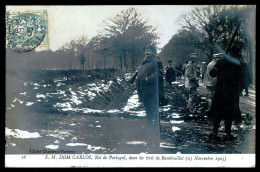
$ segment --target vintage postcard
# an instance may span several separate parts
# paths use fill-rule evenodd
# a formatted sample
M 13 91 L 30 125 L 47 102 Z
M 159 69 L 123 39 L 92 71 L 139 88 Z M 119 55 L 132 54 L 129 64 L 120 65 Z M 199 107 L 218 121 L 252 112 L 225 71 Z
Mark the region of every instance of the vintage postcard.
M 52 5 L 39 6 L 35 5 L 6 5 L 5 19 L 6 31 L 6 90 L 5 131 L 5 167 L 208 167 L 255 167 L 256 134 L 256 98 L 255 75 L 256 40 L 256 5 L 68 5 L 64 6 Z

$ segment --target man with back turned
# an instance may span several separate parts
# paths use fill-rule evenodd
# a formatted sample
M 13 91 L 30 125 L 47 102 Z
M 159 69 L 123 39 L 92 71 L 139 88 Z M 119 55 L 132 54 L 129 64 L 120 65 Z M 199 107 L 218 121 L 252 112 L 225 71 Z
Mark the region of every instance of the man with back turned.
M 241 79 L 241 73 L 242 71 L 240 59 L 239 60 L 240 54 L 240 49 L 235 45 L 230 49 L 229 54 L 225 54 L 224 57 L 219 60 L 214 67 L 209 73 L 211 77 L 217 77 L 216 87 L 212 102 L 212 105 L 210 111 L 210 116 L 213 120 L 213 131 L 210 135 L 210 138 L 215 139 L 217 138 L 218 131 L 220 124 L 221 120 L 225 120 L 225 140 L 230 140 L 234 138 L 234 137 L 231 133 L 232 121 L 234 120 L 237 122 L 241 123 L 242 119 L 240 110 L 239 105 L 239 83 Z

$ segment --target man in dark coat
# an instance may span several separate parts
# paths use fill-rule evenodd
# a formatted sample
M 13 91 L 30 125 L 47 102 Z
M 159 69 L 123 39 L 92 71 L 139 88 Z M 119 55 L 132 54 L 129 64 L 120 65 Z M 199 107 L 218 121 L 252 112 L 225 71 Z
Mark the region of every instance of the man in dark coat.
M 151 142 L 155 145 L 159 147 L 160 137 L 160 127 L 159 106 L 160 100 L 158 99 L 164 99 L 163 75 L 164 74 L 162 62 L 160 60 L 156 55 L 156 49 L 152 46 L 150 45 L 145 47 L 145 58 L 140 67 L 138 71 L 136 83 L 137 90 L 139 99 L 144 105 L 146 113 L 148 130 L 148 136 Z M 147 144 L 151 144 L 150 142 Z
M 175 68 L 176 70 L 176 75 L 177 79 L 181 79 L 182 71 L 182 67 L 181 63 L 178 63 Z
M 166 68 L 166 71 L 165 78 L 168 83 L 169 83 L 169 87 L 171 88 L 171 85 L 173 81 L 176 81 L 176 77 L 174 67 L 172 65 L 172 60 L 170 60 L 169 59 L 168 64 Z
M 226 55 L 217 62 L 213 69 L 209 72 L 211 77 L 217 77 L 216 89 L 213 97 L 212 104 L 210 111 L 210 116 L 213 120 L 213 131 L 210 135 L 211 138 L 216 139 L 221 120 L 224 119 L 225 123 L 225 132 L 226 134 L 225 139 L 228 140 L 235 138 L 231 133 L 232 120 L 236 119 L 241 118 L 241 113 L 239 107 L 239 84 L 241 77 L 241 65 L 240 60 L 233 57 L 238 57 L 236 53 L 230 52 L 230 55 Z M 235 48 L 233 51 L 237 51 Z

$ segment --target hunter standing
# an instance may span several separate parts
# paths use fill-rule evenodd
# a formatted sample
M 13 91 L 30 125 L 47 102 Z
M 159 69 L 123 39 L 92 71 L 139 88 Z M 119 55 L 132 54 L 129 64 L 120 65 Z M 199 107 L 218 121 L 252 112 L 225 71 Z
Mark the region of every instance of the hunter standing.
M 213 54 L 213 60 L 208 64 L 207 69 L 205 75 L 205 84 L 207 92 L 207 97 L 208 109 L 209 111 L 212 103 L 212 99 L 214 94 L 217 81 L 217 77 L 214 77 L 214 78 L 210 76 L 209 72 L 213 69 L 218 60 L 222 58 L 223 57 L 223 53 L 219 53 L 217 54 Z
M 198 69 L 195 63 L 197 58 L 197 53 L 193 53 L 188 56 L 190 56 L 190 60 L 186 67 L 185 74 L 186 79 L 185 82 L 185 87 L 188 88 L 189 93 L 189 97 L 187 106 L 186 110 L 192 113 L 194 112 L 194 105 L 196 100 L 197 92 L 197 88 L 199 87 L 197 75 L 197 71 Z
M 241 79 L 241 71 L 242 73 L 241 63 L 239 58 L 240 54 L 239 49 L 233 46 L 229 52 L 230 55 L 226 55 L 218 61 L 214 67 L 210 72 L 210 77 L 217 77 L 216 87 L 210 111 L 211 118 L 213 119 L 213 131 L 209 136 L 214 139 L 217 138 L 218 131 L 220 124 L 221 120 L 225 120 L 225 134 L 226 132 L 225 139 L 228 140 L 235 138 L 231 133 L 232 120 L 234 120 L 237 122 L 242 122 L 241 114 L 239 106 L 239 83 Z
M 144 48 L 145 53 L 145 57 L 138 71 L 136 83 L 137 90 L 139 99 L 144 105 L 146 113 L 147 123 L 148 131 L 147 129 L 148 139 L 149 139 L 148 144 L 152 144 L 152 146 L 159 146 L 160 138 L 160 127 L 159 106 L 160 100 L 158 99 L 164 99 L 164 95 L 163 76 L 164 72 L 163 71 L 163 67 L 162 63 L 159 58 L 159 57 L 156 56 L 156 50 L 154 46 L 150 45 L 149 45 Z
M 172 82 L 176 81 L 176 76 L 174 68 L 172 65 L 172 60 L 170 60 L 169 59 L 168 64 L 166 68 L 166 71 L 165 78 L 168 83 L 170 88 L 172 87 Z

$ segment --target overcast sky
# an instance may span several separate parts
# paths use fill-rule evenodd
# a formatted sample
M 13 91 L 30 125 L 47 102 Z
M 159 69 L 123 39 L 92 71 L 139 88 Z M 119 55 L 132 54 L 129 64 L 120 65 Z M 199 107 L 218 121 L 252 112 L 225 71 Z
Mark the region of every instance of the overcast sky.
M 123 10 L 131 7 L 135 7 L 138 11 L 142 13 L 144 19 L 148 20 L 150 25 L 157 27 L 157 31 L 159 38 L 158 43 L 159 43 L 158 47 L 162 48 L 180 28 L 177 22 L 178 19 L 181 14 L 191 11 L 195 6 L 181 5 L 157 5 L 129 6 L 121 5 L 119 6 L 7 6 L 6 10 L 11 12 L 18 11 L 28 11 L 47 10 L 48 14 L 49 44 L 49 48 L 54 51 L 72 39 L 80 36 L 85 35 L 91 38 L 96 35 L 97 35 L 98 31 L 102 31 L 102 23 L 106 20 L 115 16 Z

